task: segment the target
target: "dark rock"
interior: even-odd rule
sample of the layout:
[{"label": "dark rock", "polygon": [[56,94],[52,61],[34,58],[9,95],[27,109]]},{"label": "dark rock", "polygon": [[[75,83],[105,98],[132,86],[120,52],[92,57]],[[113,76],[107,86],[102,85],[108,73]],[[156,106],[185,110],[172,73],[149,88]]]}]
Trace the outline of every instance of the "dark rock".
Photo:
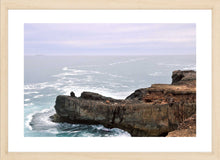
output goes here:
[{"label": "dark rock", "polygon": [[126,96],[126,100],[135,100],[133,99],[138,100],[142,100],[145,95],[146,95],[147,91],[147,89],[145,88],[141,88],[143,89],[139,89],[137,90],[133,93],[127,97]]},{"label": "dark rock", "polygon": [[73,92],[71,92],[70,95],[71,97],[75,97],[75,93]]},{"label": "dark rock", "polygon": [[119,101],[110,97],[106,97],[101,95],[97,93],[89,92],[84,92],[82,93],[80,98],[86,99],[89,100],[106,101],[113,102]]},{"label": "dark rock", "polygon": [[183,71],[179,70],[175,70],[177,71],[173,71],[172,76],[172,84],[175,85],[196,85],[196,72],[192,70],[187,70]]}]

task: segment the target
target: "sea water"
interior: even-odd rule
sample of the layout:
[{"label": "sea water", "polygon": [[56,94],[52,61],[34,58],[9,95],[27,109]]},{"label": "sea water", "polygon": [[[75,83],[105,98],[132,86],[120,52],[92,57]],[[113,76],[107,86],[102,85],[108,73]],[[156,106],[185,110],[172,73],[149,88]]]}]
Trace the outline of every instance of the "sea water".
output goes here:
[{"label": "sea water", "polygon": [[59,95],[69,95],[72,90],[78,97],[84,91],[96,92],[105,96],[121,99],[125,98],[137,89],[149,87],[153,84],[159,83],[170,84],[171,82],[172,71],[177,70],[196,70],[196,55],[167,55],[165,56],[25,56],[24,59],[24,136],[27,137],[101,137],[127,136],[131,135],[127,132],[117,128],[109,129],[101,125],[86,125],[82,124],[52,123],[49,117],[55,113],[54,107],[56,98]]}]

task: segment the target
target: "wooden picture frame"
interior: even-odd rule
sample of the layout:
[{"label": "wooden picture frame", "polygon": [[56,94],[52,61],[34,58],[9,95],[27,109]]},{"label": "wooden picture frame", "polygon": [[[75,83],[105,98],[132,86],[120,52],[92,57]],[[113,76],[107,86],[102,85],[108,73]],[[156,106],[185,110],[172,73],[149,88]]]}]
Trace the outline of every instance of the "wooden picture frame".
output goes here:
[{"label": "wooden picture frame", "polygon": [[[220,77],[219,73],[220,69],[220,65],[218,64],[220,61],[220,13],[220,0],[192,0],[194,1],[186,0],[157,0],[159,1],[145,0],[140,1],[134,0],[80,0],[76,1],[62,0],[63,1],[55,0],[1,0],[1,53],[0,60],[1,70],[0,75],[1,79],[0,84],[1,96],[0,94],[1,116],[1,147],[0,145],[1,153],[1,160],[42,160],[79,159],[83,160],[114,159],[150,159],[154,160],[169,159],[175,159],[182,160],[180,159],[207,160],[215,160],[220,159],[220,124],[219,126],[220,118],[220,110],[219,106],[220,102],[219,96],[220,90],[220,84],[219,86]],[[145,152],[131,153],[113,153],[109,152],[105,153],[101,152],[100,153],[76,152],[69,153],[59,152],[52,153],[44,152],[32,152],[34,153],[26,152],[8,152],[8,10],[11,9],[31,9],[35,10],[44,9],[68,9],[72,10],[76,9],[108,9],[106,10],[120,9],[124,10],[129,9],[139,10],[150,9],[194,9],[198,10],[203,9],[208,9],[212,10],[212,85],[213,83],[212,90],[212,152],[180,153],[149,153]]]}]

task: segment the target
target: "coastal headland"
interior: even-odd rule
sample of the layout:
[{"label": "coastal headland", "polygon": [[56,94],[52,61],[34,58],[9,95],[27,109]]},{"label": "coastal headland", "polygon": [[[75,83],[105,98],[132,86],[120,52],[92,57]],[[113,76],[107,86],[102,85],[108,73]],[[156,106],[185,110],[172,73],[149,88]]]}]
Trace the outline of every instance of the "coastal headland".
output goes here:
[{"label": "coastal headland", "polygon": [[192,70],[188,70],[182,71],[178,70],[172,73],[172,84],[154,84],[147,88],[142,88],[137,90],[126,98],[124,99],[115,99],[103,96],[97,93],[89,92],[83,92],[79,98],[75,96],[73,91],[70,96],[62,95],[57,96],[55,106],[56,114],[50,117],[53,122],[62,122],[86,124],[101,124],[108,128],[119,128],[129,132],[131,136],[142,137],[175,136],[179,137],[194,136],[196,135],[196,72]]}]

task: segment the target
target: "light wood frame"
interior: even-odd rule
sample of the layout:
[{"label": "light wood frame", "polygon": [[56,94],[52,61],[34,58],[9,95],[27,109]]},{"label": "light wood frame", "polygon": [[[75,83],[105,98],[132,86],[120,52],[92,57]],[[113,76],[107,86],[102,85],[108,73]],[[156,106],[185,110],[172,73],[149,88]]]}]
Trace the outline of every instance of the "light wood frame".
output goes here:
[{"label": "light wood frame", "polygon": [[[124,159],[131,160],[140,159],[159,160],[163,159],[176,160],[220,160],[220,93],[220,84],[219,86],[220,78],[220,65],[217,63],[220,63],[220,0],[1,0],[1,20],[0,18],[1,26],[1,44],[0,49],[1,53],[0,60],[0,75],[1,79],[0,84],[0,109],[1,121],[0,125],[1,127],[0,138],[1,160],[61,160],[94,160],[118,159],[122,160]],[[145,152],[135,153],[86,153],[85,152],[79,153],[63,153],[59,152],[53,153],[38,152],[34,153],[16,152],[8,152],[8,10],[11,9],[199,9],[212,9],[212,84],[212,153],[201,153],[149,153]]]}]

